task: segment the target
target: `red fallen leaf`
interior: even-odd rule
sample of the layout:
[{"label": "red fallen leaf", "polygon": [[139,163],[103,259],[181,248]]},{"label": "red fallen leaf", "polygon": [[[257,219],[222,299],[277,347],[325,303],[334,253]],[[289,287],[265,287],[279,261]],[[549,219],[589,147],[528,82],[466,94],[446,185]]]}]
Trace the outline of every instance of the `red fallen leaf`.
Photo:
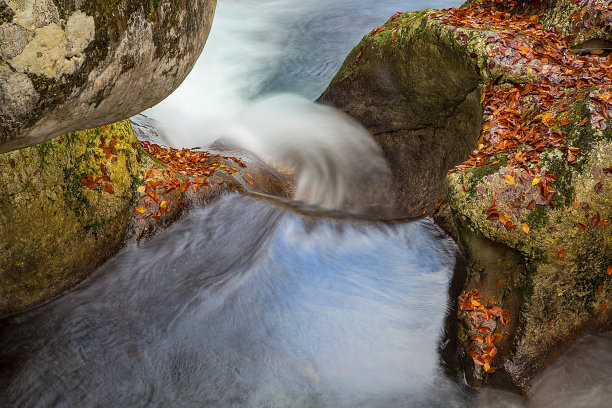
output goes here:
[{"label": "red fallen leaf", "polygon": [[99,184],[105,181],[110,181],[110,177],[108,176],[100,176],[95,179],[95,183],[98,184]]},{"label": "red fallen leaf", "polygon": [[592,218],[591,221],[593,227],[597,227],[601,219],[600,215],[599,213],[595,213]]},{"label": "red fallen leaf", "polygon": [[586,211],[588,211],[590,209],[590,205],[586,202],[582,202],[581,204],[580,202],[580,208]]},{"label": "red fallen leaf", "polygon": [[487,326],[480,326],[475,329],[480,333],[490,333],[491,331],[491,329]]},{"label": "red fallen leaf", "polygon": [[566,160],[567,158],[568,163],[572,164],[576,163],[577,159],[577,156],[572,153],[572,152],[568,150],[567,153]]},{"label": "red fallen leaf", "polygon": [[566,250],[563,249],[559,250],[557,255],[558,259],[561,259],[565,257],[565,251]]},{"label": "red fallen leaf", "polygon": [[467,192],[469,188],[467,185],[468,184],[463,183],[465,184],[462,184],[462,188],[464,192]]},{"label": "red fallen leaf", "polygon": [[224,180],[220,178],[219,178],[217,182],[219,183],[217,184],[221,184],[220,185],[224,183]]},{"label": "red fallen leaf", "polygon": [[552,326],[553,322],[553,319],[550,319],[547,323],[547,324],[549,327]]},{"label": "red fallen leaf", "polygon": [[499,287],[501,287],[505,286],[505,283],[503,281],[499,281],[495,284]]},{"label": "red fallen leaf", "polygon": [[103,187],[103,191],[107,192],[109,194],[114,194],[115,192],[113,186],[110,184],[105,184]]},{"label": "red fallen leaf", "polygon": [[594,187],[594,191],[598,194],[600,193],[603,187],[603,181],[599,181]]},{"label": "red fallen leaf", "polygon": [[504,226],[508,231],[512,231],[516,229],[518,225],[517,224],[513,224],[511,223],[513,222],[509,221],[505,223]]},{"label": "red fallen leaf", "polygon": [[526,208],[529,210],[533,210],[531,209],[535,208],[536,204],[536,200],[534,199],[530,201]]},{"label": "red fallen leaf", "polygon": [[607,312],[607,308],[606,304],[601,304],[600,306],[601,310],[605,312],[606,310]]},{"label": "red fallen leaf", "polygon": [[115,155],[113,158],[112,156],[111,163],[114,164],[118,161],[118,159]]},{"label": "red fallen leaf", "polygon": [[470,57],[473,58],[477,58],[477,54],[473,52],[471,54],[470,52]]},{"label": "red fallen leaf", "polygon": [[9,159],[9,162],[10,166],[14,168],[16,165],[16,163],[14,159]]},{"label": "red fallen leaf", "polygon": [[181,202],[181,203],[178,204],[180,208],[185,208],[186,206],[186,204]]},{"label": "red fallen leaf", "polygon": [[602,284],[600,284],[597,289],[597,292],[600,293],[601,293],[604,287],[604,285]]},{"label": "red fallen leaf", "polygon": [[38,169],[37,168],[33,174],[33,176],[35,176],[39,174],[40,170]]},{"label": "red fallen leaf", "polygon": [[107,175],[107,170],[106,166],[102,163],[100,163],[100,168],[103,174],[106,175]]},{"label": "red fallen leaf", "polygon": [[467,41],[469,39],[468,35],[462,32],[460,32],[456,37],[457,40],[462,41]]},{"label": "red fallen leaf", "polygon": [[605,173],[606,175],[607,176],[612,176],[612,168],[603,168],[604,175]]},{"label": "red fallen leaf", "polygon": [[577,223],[577,227],[581,230],[587,230],[588,228],[587,226],[581,223]]}]

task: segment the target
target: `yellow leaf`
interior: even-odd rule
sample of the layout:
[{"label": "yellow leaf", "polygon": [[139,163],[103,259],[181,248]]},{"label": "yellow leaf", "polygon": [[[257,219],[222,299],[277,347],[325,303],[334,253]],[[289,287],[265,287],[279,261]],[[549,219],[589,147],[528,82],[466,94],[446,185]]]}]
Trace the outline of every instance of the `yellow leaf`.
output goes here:
[{"label": "yellow leaf", "polygon": [[507,184],[513,185],[515,184],[515,180],[514,177],[509,174],[507,174],[504,178]]},{"label": "yellow leaf", "polygon": [[483,127],[483,131],[485,131],[489,129],[491,127],[487,124],[486,123]]},{"label": "yellow leaf", "polygon": [[485,95],[486,95],[484,91],[481,96],[480,102],[481,104],[483,103],[485,99]]},{"label": "yellow leaf", "polygon": [[143,193],[145,192],[145,186],[140,186],[137,188],[137,192],[142,194]]},{"label": "yellow leaf", "polygon": [[505,224],[509,221],[511,221],[510,217],[506,214],[502,213],[499,216],[499,220],[504,224]]},{"label": "yellow leaf", "polygon": [[160,208],[165,208],[168,204],[168,202],[166,201],[162,201],[160,204]]},{"label": "yellow leaf", "polygon": [[481,305],[478,301],[474,300],[471,301],[472,306],[477,307],[481,306]]},{"label": "yellow leaf", "polygon": [[529,226],[525,223],[522,224],[522,229],[525,234],[528,234],[530,229],[529,230]]},{"label": "yellow leaf", "polygon": [[545,114],[544,114],[542,118],[542,122],[546,123],[547,122],[553,117],[553,114],[551,113],[547,113]]},{"label": "yellow leaf", "polygon": [[135,207],[135,210],[140,213],[145,213],[146,211],[146,209],[142,206],[139,206]]},{"label": "yellow leaf", "polygon": [[532,181],[532,186],[535,186],[536,185],[541,181],[542,177],[540,176],[536,176]]}]

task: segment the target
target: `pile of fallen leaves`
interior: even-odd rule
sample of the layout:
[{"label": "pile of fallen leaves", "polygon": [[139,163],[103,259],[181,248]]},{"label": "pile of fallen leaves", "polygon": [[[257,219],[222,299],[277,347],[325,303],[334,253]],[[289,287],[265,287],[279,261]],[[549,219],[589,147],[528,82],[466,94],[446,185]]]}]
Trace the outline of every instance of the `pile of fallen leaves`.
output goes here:
[{"label": "pile of fallen leaves", "polygon": [[[482,366],[484,371],[488,373],[495,373],[496,367],[492,366],[492,361],[499,349],[494,344],[503,339],[503,334],[494,332],[497,326],[497,321],[503,325],[508,325],[509,321],[510,312],[495,305],[499,304],[499,300],[495,297],[490,298],[485,306],[483,300],[477,289],[473,289],[469,292],[463,292],[460,300],[459,309],[464,312],[468,313],[473,321],[475,329],[478,333],[470,338],[474,347],[469,353],[476,365]],[[503,282],[498,282],[498,286],[503,286]]]},{"label": "pile of fallen leaves", "polygon": [[[532,83],[503,86],[497,85],[498,78],[487,85],[481,99],[484,111],[483,124],[478,146],[469,159],[450,172],[454,172],[490,164],[500,164],[499,157],[507,157],[506,168],[500,171],[509,187],[518,184],[529,189],[517,189],[513,205],[517,215],[524,202],[528,203],[526,209],[533,209],[536,204],[552,206],[557,194],[554,184],[558,176],[540,168],[541,153],[549,149],[560,150],[570,166],[577,162],[580,154],[579,148],[566,141],[563,126],[589,126],[602,130],[606,129],[606,119],[612,118],[612,54],[606,56],[604,50],[593,50],[589,56],[576,55],[570,50],[566,40],[554,31],[544,29],[540,24],[538,15],[514,15],[497,9],[493,0],[465,8],[430,13],[428,17],[440,19],[443,24],[451,26],[458,41],[469,41],[469,36],[463,29],[478,30],[488,45],[489,69],[500,68],[505,72],[520,69],[523,74],[536,77]],[[519,225],[512,223],[508,215],[499,211],[494,198],[487,216],[492,221],[499,220],[506,229],[513,230]],[[572,118],[574,104],[585,99],[589,102],[590,118]],[[612,168],[601,168],[602,174],[612,176]],[[530,226],[524,225],[522,229],[527,234]],[[571,18],[581,18],[581,12]]]},{"label": "pile of fallen leaves", "polygon": [[[146,141],[139,142],[143,149],[167,168],[153,167],[144,174],[144,184],[136,190],[141,194],[142,205],[136,206],[135,210],[146,218],[152,218],[159,221],[163,213],[167,213],[176,201],[181,208],[186,206],[181,200],[184,193],[190,190],[196,193],[199,189],[208,187],[210,182],[208,177],[213,175],[218,170],[234,175],[238,172],[237,168],[231,166],[247,167],[241,158],[216,154],[205,151],[196,151],[183,148],[183,149],[166,148]],[[188,176],[183,182],[179,180],[176,173]],[[216,183],[223,184],[224,180],[218,176]],[[245,180],[253,185],[252,176],[247,173],[250,178]]]}]

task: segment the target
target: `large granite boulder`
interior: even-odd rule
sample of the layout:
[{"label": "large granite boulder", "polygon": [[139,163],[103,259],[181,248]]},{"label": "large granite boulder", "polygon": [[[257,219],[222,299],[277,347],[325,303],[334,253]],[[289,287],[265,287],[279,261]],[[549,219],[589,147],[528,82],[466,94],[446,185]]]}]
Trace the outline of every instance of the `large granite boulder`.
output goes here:
[{"label": "large granite boulder", "polygon": [[158,103],[176,89],[190,71],[202,50],[211,26],[216,0],[116,0],[112,1],[0,0],[0,153],[33,145],[63,134],[114,122],[136,114]]},{"label": "large granite boulder", "polygon": [[169,149],[136,140],[130,121],[125,120],[108,126],[70,133],[37,145],[0,155],[0,305],[0,318],[38,305],[66,291],[87,277],[101,264],[123,247],[148,237],[177,219],[182,212],[201,205],[226,190],[249,191],[288,197],[288,181],[252,157],[236,157],[230,152],[209,152]]}]

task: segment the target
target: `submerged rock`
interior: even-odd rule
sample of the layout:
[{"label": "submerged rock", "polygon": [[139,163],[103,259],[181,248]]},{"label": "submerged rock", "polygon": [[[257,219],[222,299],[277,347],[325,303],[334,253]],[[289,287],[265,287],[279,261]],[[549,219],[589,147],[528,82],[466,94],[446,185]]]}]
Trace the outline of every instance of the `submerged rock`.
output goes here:
[{"label": "submerged rock", "polygon": [[148,237],[177,219],[182,212],[211,199],[226,190],[247,190],[285,196],[282,178],[253,158],[233,160],[221,154],[209,153],[209,176],[197,175],[180,167],[181,162],[195,153],[188,150],[169,151],[177,160],[174,167],[168,167],[145,151],[134,135],[130,122],[126,120],[107,126],[67,134],[35,146],[0,155],[0,254],[0,318],[38,305],[68,290],[87,277],[100,265],[126,245]]},{"label": "submerged rock", "polygon": [[186,0],[136,1],[132,0],[76,2],[0,0],[0,153],[33,145],[72,131],[90,128],[123,119],[138,113],[161,101],[180,85],[201,53],[211,26],[216,0]]}]

